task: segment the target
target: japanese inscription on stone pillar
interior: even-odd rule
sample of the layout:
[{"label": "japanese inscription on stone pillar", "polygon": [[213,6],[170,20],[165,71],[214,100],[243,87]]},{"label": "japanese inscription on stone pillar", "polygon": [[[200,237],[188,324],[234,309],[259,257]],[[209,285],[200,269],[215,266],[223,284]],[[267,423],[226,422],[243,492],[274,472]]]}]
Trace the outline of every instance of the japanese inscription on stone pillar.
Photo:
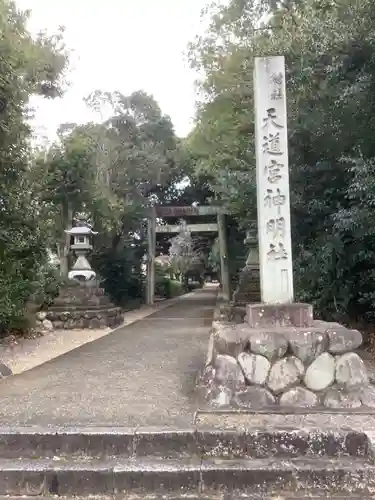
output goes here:
[{"label": "japanese inscription on stone pillar", "polygon": [[290,217],[287,124],[285,86],[285,67],[283,55],[273,57],[255,58],[254,88],[255,98],[255,110],[257,189],[258,221],[259,251],[262,302],[267,303],[287,303],[293,301],[293,284]]}]

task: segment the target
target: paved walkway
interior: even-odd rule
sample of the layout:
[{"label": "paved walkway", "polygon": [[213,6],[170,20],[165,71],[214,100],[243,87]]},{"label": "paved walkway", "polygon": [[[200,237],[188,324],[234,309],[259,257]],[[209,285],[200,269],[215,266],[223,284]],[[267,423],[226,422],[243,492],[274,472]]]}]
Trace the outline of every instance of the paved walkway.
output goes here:
[{"label": "paved walkway", "polygon": [[205,288],[180,300],[171,306],[133,324],[119,329],[104,337],[59,357],[29,371],[0,381],[0,425],[39,425],[148,426],[190,426],[195,408],[192,395],[196,373],[204,361],[217,292],[216,288]]}]

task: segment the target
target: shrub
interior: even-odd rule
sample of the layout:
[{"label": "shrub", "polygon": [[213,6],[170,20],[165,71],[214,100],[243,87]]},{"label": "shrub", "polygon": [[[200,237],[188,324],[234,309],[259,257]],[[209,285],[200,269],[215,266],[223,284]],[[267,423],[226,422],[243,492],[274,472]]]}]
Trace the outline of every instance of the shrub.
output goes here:
[{"label": "shrub", "polygon": [[115,303],[124,306],[130,301],[136,300],[141,301],[144,296],[144,284],[141,273],[139,268],[140,258],[135,250],[131,248],[123,248],[115,252],[111,250],[93,255],[92,262],[93,267],[98,273],[102,277],[103,285],[106,291]]},{"label": "shrub", "polygon": [[183,291],[183,287],[180,281],[170,279],[169,277],[156,275],[155,280],[155,295],[166,299],[175,297],[181,295]]},{"label": "shrub", "polygon": [[169,280],[169,296],[172,298],[181,295],[183,292],[183,287],[180,281],[174,280]]},{"label": "shrub", "polygon": [[40,237],[39,228],[30,219],[21,224],[21,214],[17,214],[18,220],[14,214],[12,221],[3,216],[3,225],[0,236],[1,249],[0,254],[0,336],[4,336],[11,332],[24,330],[28,329],[27,312],[27,304],[39,286],[38,276],[45,256],[45,249]]},{"label": "shrub", "polygon": [[59,270],[55,267],[49,264],[41,266],[37,274],[34,284],[35,292],[31,295],[30,300],[41,307],[51,305],[54,299],[58,296],[60,287],[64,281],[60,274]]}]

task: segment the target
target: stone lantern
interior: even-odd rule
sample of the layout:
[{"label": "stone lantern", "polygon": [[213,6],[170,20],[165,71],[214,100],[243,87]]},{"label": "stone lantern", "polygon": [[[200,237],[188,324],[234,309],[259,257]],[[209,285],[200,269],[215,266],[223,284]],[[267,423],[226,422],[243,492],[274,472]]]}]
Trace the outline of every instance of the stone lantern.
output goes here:
[{"label": "stone lantern", "polygon": [[73,237],[73,243],[70,247],[74,252],[77,257],[76,261],[68,275],[68,279],[74,279],[80,281],[85,281],[92,280],[96,277],[96,273],[91,267],[87,259],[87,255],[92,250],[91,237],[99,233],[93,231],[88,223],[87,224],[86,218],[81,215],[76,218],[77,225],[71,229],[64,231],[68,234]]},{"label": "stone lantern", "polygon": [[87,260],[87,256],[92,250],[92,236],[99,233],[93,231],[84,215],[80,214],[75,221],[75,227],[66,231],[66,234],[73,238],[73,242],[70,246],[76,257],[76,262],[68,274],[69,280],[60,287],[59,294],[48,308],[47,317],[52,323],[55,329],[80,329],[114,328],[123,322],[123,310],[113,304],[96,278],[96,274]]},{"label": "stone lantern", "polygon": [[259,267],[259,253],[258,244],[257,231],[256,227],[252,227],[252,228],[246,231],[246,236],[244,242],[248,247],[248,254],[246,262],[246,266],[250,266]]},{"label": "stone lantern", "polygon": [[239,277],[239,282],[236,290],[233,295],[233,300],[235,304],[240,304],[244,306],[248,303],[253,302],[260,302],[260,286],[259,263],[259,253],[258,246],[257,229],[255,224],[252,224],[246,233],[246,237],[244,241],[245,244],[248,248],[248,253],[245,266],[242,270]]}]

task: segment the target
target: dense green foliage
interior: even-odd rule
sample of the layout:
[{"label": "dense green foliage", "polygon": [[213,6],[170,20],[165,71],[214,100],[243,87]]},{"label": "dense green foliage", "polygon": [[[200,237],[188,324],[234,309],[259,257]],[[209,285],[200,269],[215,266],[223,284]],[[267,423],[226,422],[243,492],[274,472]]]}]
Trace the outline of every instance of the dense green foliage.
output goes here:
[{"label": "dense green foliage", "polygon": [[206,176],[217,198],[229,208],[245,229],[256,216],[253,90],[253,65],[255,56],[283,54],[286,58],[292,218],[296,290],[299,299],[314,303],[318,312],[328,317],[373,318],[375,310],[375,239],[375,223],[373,211],[375,199],[374,148],[375,66],[375,8],[371,0],[315,0],[261,3],[250,0],[231,0],[228,4],[211,6],[207,13],[210,23],[206,33],[191,45],[191,62],[201,73],[201,96],[195,128],[188,140],[188,147],[197,160],[197,174]]},{"label": "dense green foliage", "polygon": [[[168,116],[164,115],[153,97],[140,90],[127,97],[118,92],[93,92],[86,100],[88,105],[100,113],[102,105],[112,110],[110,118],[104,122],[83,124],[64,124],[59,127],[57,142],[42,150],[33,150],[30,146],[31,132],[27,124],[28,101],[36,93],[52,98],[62,94],[64,72],[67,60],[61,35],[50,38],[42,36],[34,40],[26,29],[27,16],[17,11],[10,0],[0,0],[0,60],[1,65],[0,112],[0,334],[27,327],[25,318],[30,303],[49,304],[57,294],[60,283],[66,279],[72,256],[69,250],[70,239],[64,231],[72,227],[75,216],[80,212],[86,213],[99,233],[95,240],[92,262],[108,292],[116,303],[128,307],[130,302],[142,301],[144,297],[145,212],[152,198],[171,200],[179,194],[173,187],[191,166],[190,159],[186,157]],[[48,261],[48,250],[58,256],[60,274]],[[176,285],[172,284],[167,295],[176,295]]]},{"label": "dense green foliage", "polygon": [[30,151],[28,142],[30,131],[25,120],[26,107],[30,96],[37,93],[51,98],[60,94],[62,76],[66,60],[60,38],[47,38],[42,36],[33,40],[25,28],[26,16],[17,12],[14,3],[7,0],[0,0],[0,152],[0,318],[0,334],[10,329],[23,327],[25,307],[28,300],[38,287],[38,278],[43,272],[42,267],[46,260],[46,252],[43,228],[40,224],[38,210],[33,198],[27,173],[29,167]]},{"label": "dense green foliage", "polygon": [[[110,119],[86,124],[61,124],[57,142],[43,151],[31,150],[27,119],[29,98],[36,93],[51,99],[61,94],[67,58],[61,36],[32,38],[25,28],[26,16],[17,12],[11,0],[0,0],[0,334],[25,327],[25,314],[29,301],[50,304],[70,266],[69,240],[64,230],[71,227],[78,212],[86,212],[98,234],[95,238],[92,262],[112,300],[125,307],[143,300],[146,241],[146,210],[154,203],[181,205],[216,203],[224,205],[234,217],[228,217],[228,259],[232,277],[237,275],[246,258],[243,237],[256,218],[253,88],[254,56],[284,54],[286,59],[292,218],[295,278],[298,299],[312,303],[324,317],[375,320],[375,142],[375,9],[370,0],[287,0],[283,2],[247,0],[232,0],[207,7],[208,30],[190,46],[191,64],[201,73],[200,92],[195,128],[185,141],[176,137],[170,118],[163,113],[154,98],[141,90],[125,96],[118,92],[93,92],[85,101],[94,111],[111,110]],[[170,269],[157,268],[156,293],[161,297],[173,297],[190,287],[200,286],[204,268],[219,269],[219,252],[213,237],[193,238],[182,230],[173,241],[158,239],[158,252],[170,256]],[[47,261],[47,248],[58,255],[60,276]]]}]

